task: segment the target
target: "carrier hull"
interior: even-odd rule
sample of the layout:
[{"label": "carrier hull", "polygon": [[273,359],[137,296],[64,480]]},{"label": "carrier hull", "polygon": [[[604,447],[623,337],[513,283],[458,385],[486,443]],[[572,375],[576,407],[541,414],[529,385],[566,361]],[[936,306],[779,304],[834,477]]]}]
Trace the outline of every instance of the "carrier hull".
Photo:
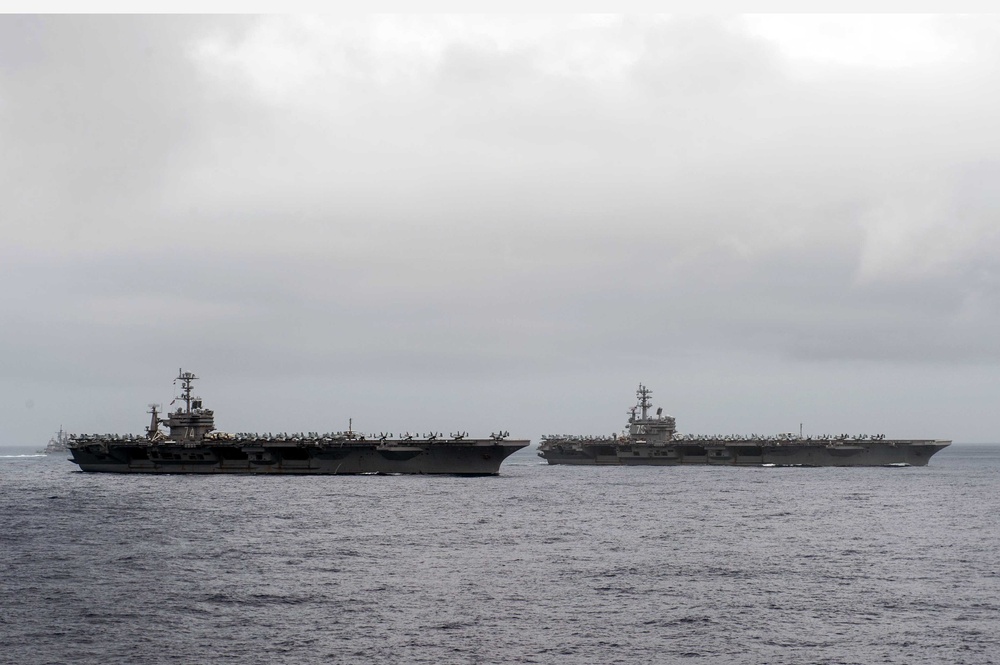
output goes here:
[{"label": "carrier hull", "polygon": [[712,465],[729,466],[832,466],[845,467],[868,466],[926,466],[933,455],[949,445],[948,441],[885,441],[863,445],[797,445],[793,443],[779,446],[709,446],[655,447],[624,445],[610,452],[604,447],[559,448],[558,444],[548,448],[540,449],[539,454],[550,464],[648,466]]},{"label": "carrier hull", "polygon": [[509,456],[530,443],[526,440],[469,440],[460,442],[440,442],[392,445],[369,444],[316,446],[241,445],[180,445],[165,443],[118,445],[95,444],[71,448],[72,459],[84,472],[169,474],[341,475],[362,474],[439,474],[477,476],[498,475],[501,463]]}]

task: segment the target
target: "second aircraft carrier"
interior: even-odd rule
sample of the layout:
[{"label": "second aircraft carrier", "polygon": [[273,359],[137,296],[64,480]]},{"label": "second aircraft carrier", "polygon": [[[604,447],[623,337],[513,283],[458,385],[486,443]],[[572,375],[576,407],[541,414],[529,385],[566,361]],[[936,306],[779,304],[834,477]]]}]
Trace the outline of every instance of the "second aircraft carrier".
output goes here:
[{"label": "second aircraft carrier", "polygon": [[951,444],[950,440],[914,439],[887,439],[882,435],[826,435],[811,437],[787,433],[772,436],[714,435],[677,434],[675,419],[658,409],[655,415],[649,414],[651,390],[640,384],[637,394],[637,404],[629,410],[630,415],[626,432],[613,436],[586,436],[552,435],[543,437],[537,453],[551,464],[616,465],[663,465],[702,464],[764,466],[888,466],[897,465],[926,466],[932,455]]}]

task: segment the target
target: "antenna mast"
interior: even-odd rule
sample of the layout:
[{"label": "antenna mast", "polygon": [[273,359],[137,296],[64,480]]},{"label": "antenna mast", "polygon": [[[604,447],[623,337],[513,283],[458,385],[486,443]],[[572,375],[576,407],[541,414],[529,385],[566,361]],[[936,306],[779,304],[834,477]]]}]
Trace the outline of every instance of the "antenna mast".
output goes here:
[{"label": "antenna mast", "polygon": [[181,369],[179,369],[179,375],[177,379],[182,381],[182,392],[181,399],[183,399],[185,403],[185,413],[190,414],[191,412],[191,404],[192,398],[191,394],[192,388],[191,382],[199,377],[197,377],[191,372],[185,372]]},{"label": "antenna mast", "polygon": [[647,419],[648,410],[651,406],[650,397],[653,392],[640,383],[639,388],[636,393],[638,400],[638,405],[641,409],[641,416],[643,420]]}]

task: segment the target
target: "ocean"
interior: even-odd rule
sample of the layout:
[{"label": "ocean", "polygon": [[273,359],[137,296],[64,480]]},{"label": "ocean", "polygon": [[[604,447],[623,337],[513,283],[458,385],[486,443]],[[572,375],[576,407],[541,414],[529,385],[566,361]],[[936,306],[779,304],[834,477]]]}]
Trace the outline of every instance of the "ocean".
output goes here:
[{"label": "ocean", "polygon": [[578,467],[545,465],[530,449],[508,458],[497,478],[404,476],[304,477],[222,477],[83,474],[64,455],[30,456],[28,449],[0,448],[0,662],[13,664],[204,663],[679,663],[1000,664],[1000,445],[954,444],[921,468]]}]

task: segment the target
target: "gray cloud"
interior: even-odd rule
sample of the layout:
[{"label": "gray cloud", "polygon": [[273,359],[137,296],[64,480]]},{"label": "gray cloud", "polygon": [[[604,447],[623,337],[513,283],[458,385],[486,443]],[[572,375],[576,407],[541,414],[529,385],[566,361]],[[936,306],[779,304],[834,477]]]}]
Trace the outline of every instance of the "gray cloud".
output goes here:
[{"label": "gray cloud", "polygon": [[[56,427],[137,430],[145,403],[162,395],[178,364],[197,371],[228,429],[322,429],[346,410],[380,427],[441,428],[436,417],[473,431],[502,426],[532,437],[546,431],[618,428],[636,381],[650,382],[681,421],[713,429],[785,430],[792,412],[822,423],[832,402],[844,428],[972,439],[990,437],[989,416],[967,417],[990,383],[979,369],[999,361],[997,213],[997,53],[984,46],[966,59],[892,68],[829,64],[807,68],[740,19],[401,19],[365,21],[279,17],[7,17],[0,18],[0,209],[4,366],[1,397],[14,406],[35,400],[29,414],[17,406],[0,426],[1,444],[41,441]],[[938,25],[946,40],[971,31],[969,23],[943,17]]]}]

